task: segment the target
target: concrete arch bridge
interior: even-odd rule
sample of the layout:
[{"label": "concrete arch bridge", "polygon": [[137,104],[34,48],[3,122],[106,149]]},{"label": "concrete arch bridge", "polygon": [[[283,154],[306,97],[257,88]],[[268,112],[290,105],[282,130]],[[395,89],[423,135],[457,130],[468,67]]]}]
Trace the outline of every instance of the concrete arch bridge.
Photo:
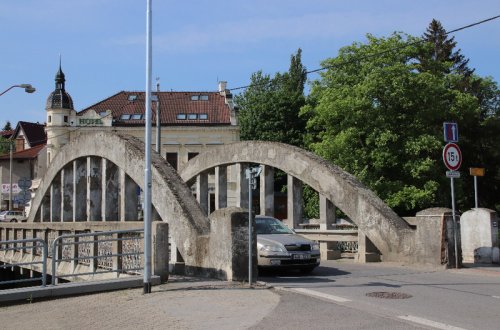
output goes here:
[{"label": "concrete arch bridge", "polygon": [[[214,147],[194,158],[178,173],[162,158],[154,153],[152,157],[152,203],[159,219],[169,223],[170,235],[184,262],[188,272],[201,272],[229,279],[244,279],[247,273],[247,215],[243,208],[227,208],[228,166],[234,166],[237,178],[236,190],[237,206],[247,207],[248,186],[243,173],[249,163],[262,164],[264,169],[261,175],[261,208],[267,215],[272,209],[272,174],[275,167],[289,175],[289,221],[296,225],[300,220],[299,198],[301,181],[310,186],[320,194],[324,212],[327,216],[333,205],[339,208],[357,224],[361,233],[376,247],[382,256],[383,260],[440,264],[441,260],[441,233],[437,222],[429,228],[415,224],[417,217],[411,225],[397,215],[376,196],[351,175],[311,153],[295,147],[279,143],[248,141]],[[138,200],[138,189],[144,189],[144,143],[131,136],[105,132],[79,134],[54,157],[34,197],[28,222],[53,223],[63,223],[132,222],[137,220]],[[220,209],[207,216],[208,173],[215,173],[216,208]],[[195,198],[189,186],[196,182],[197,192]],[[434,236],[421,241],[430,231],[435,231]]]}]

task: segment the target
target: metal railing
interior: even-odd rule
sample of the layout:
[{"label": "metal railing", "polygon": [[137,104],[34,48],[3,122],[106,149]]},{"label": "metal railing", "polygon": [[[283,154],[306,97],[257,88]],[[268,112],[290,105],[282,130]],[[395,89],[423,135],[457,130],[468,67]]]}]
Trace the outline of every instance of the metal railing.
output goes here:
[{"label": "metal railing", "polygon": [[[3,252],[5,263],[0,265],[0,269],[6,269],[16,267],[21,267],[27,269],[32,269],[41,264],[41,276],[15,280],[1,281],[0,285],[14,284],[18,283],[33,282],[40,280],[42,286],[46,286],[47,266],[48,249],[47,244],[43,239],[37,238],[25,239],[16,240],[0,241],[0,252]],[[17,253],[25,253],[31,256],[27,258],[21,258],[22,262],[12,262],[12,260],[20,260],[13,257],[13,255]],[[42,258],[38,259],[36,258],[39,253],[39,249],[41,249]],[[9,253],[12,253],[12,258],[7,257]]]},{"label": "metal railing", "polygon": [[[56,285],[59,279],[72,277],[76,280],[81,279],[85,276],[99,277],[104,274],[115,273],[117,278],[120,274],[133,275],[139,275],[144,268],[143,257],[144,253],[140,241],[143,240],[143,229],[137,229],[133,230],[123,230],[77,234],[67,234],[56,237],[52,243],[52,284]],[[62,271],[58,271],[62,263]]]}]

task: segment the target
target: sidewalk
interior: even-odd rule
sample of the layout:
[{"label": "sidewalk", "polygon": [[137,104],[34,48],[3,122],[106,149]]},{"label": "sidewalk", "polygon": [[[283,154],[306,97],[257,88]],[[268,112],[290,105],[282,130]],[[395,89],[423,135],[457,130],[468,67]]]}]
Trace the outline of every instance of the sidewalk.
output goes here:
[{"label": "sidewalk", "polygon": [[48,300],[0,307],[1,329],[89,329],[93,328],[122,329],[245,329],[259,322],[279,304],[279,296],[264,285],[255,285],[253,289],[243,284],[175,276],[171,276],[168,283],[153,287],[153,292],[145,296],[142,292],[143,288]]}]

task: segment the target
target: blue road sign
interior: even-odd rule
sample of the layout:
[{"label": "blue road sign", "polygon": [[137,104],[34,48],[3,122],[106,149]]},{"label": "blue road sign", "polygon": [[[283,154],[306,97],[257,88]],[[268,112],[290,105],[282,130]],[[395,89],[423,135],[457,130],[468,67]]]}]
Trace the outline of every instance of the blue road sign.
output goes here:
[{"label": "blue road sign", "polygon": [[458,142],[458,127],[457,123],[449,122],[444,122],[443,125],[444,137],[444,141],[447,142]]}]

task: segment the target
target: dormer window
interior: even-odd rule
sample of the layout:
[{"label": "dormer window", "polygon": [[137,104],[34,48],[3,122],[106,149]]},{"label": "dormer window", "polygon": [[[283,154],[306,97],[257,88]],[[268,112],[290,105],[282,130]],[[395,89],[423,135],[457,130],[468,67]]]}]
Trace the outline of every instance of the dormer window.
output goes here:
[{"label": "dormer window", "polygon": [[204,95],[200,94],[201,95],[191,95],[191,101],[207,101],[209,100],[209,96],[208,95]]},{"label": "dormer window", "polygon": [[120,116],[120,120],[129,120],[131,115],[129,114],[123,114]]},{"label": "dormer window", "polygon": [[179,120],[185,120],[186,118],[186,114],[184,113],[179,113],[176,118]]},{"label": "dormer window", "polygon": [[188,119],[191,120],[196,120],[198,116],[196,115],[198,114],[191,113],[189,114],[188,115]]},{"label": "dormer window", "polygon": [[132,120],[141,120],[142,118],[142,114],[132,114],[130,118]]},{"label": "dormer window", "polygon": [[133,94],[129,95],[128,96],[128,101],[132,101],[131,102],[136,100],[137,99],[137,95]]},{"label": "dormer window", "polygon": [[208,120],[208,114],[204,113],[200,113],[202,114],[199,114],[199,119],[202,120]]}]

